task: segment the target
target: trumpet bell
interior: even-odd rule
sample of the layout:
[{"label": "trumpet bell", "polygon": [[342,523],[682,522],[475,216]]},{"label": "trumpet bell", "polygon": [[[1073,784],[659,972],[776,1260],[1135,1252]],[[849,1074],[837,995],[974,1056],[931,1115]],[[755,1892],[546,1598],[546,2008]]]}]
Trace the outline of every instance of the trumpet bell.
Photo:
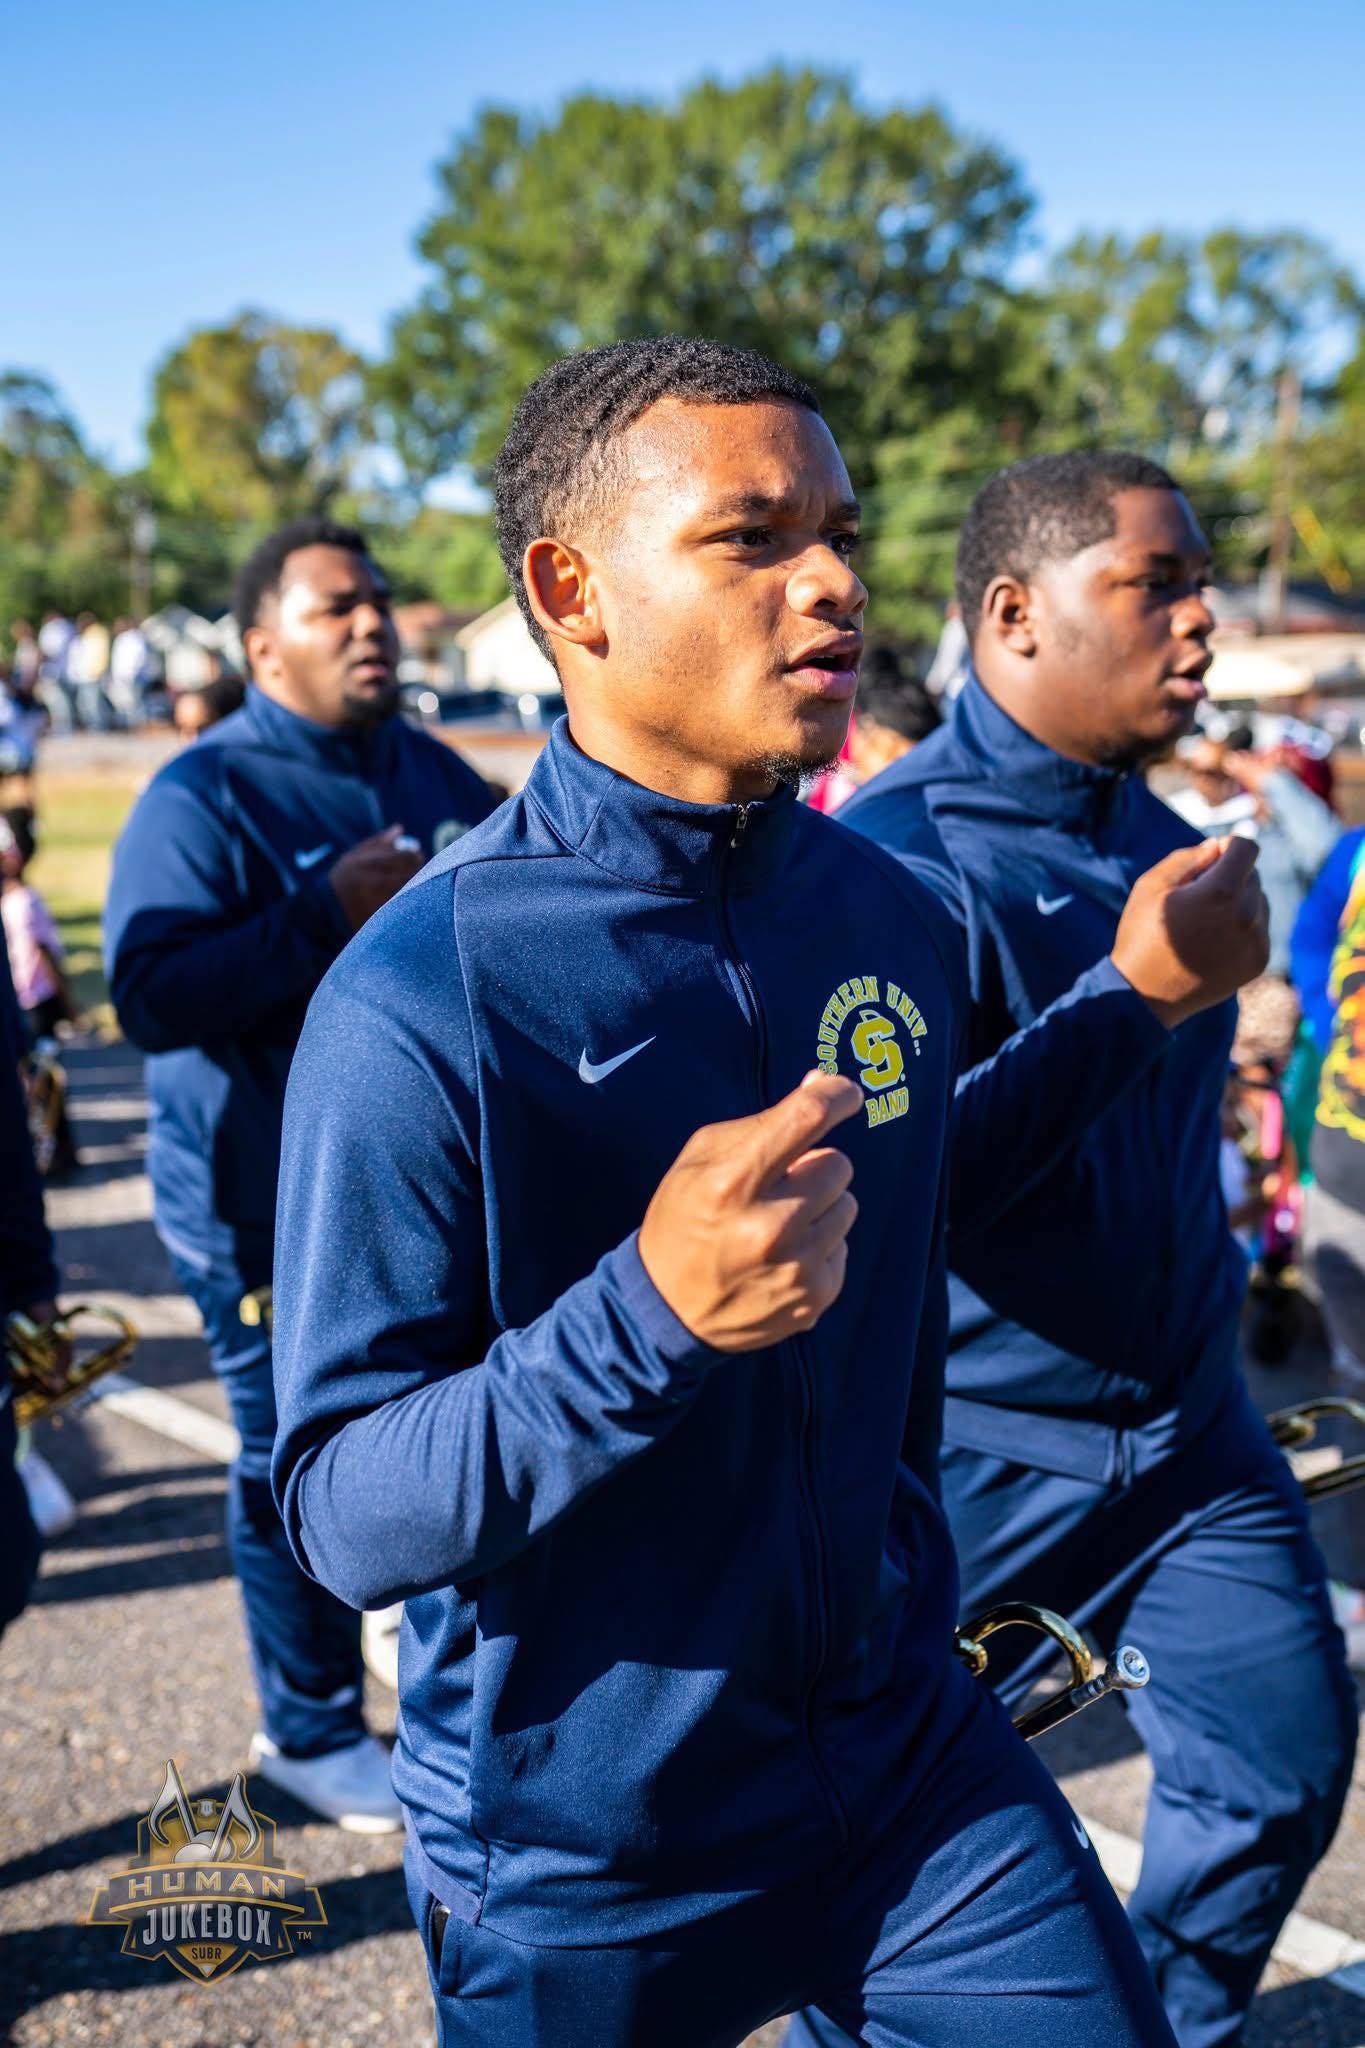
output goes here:
[{"label": "trumpet bell", "polygon": [[[133,1353],[138,1332],[120,1312],[100,1303],[79,1303],[66,1310],[52,1321],[39,1326],[22,1314],[10,1315],[5,1324],[6,1356],[12,1383],[15,1422],[21,1429],[50,1416],[85,1393],[98,1378],[126,1363]],[[113,1336],[90,1332],[83,1325],[92,1317],[114,1326]],[[91,1351],[81,1348],[92,1334],[104,1337]],[[69,1363],[62,1355],[70,1347]]]}]

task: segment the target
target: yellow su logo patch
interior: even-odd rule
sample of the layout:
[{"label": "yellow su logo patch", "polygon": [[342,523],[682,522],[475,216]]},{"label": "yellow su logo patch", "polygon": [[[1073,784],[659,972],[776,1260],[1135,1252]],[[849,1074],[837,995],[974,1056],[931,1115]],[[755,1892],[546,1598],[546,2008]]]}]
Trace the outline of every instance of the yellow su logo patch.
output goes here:
[{"label": "yellow su logo patch", "polygon": [[848,1054],[858,1080],[868,1094],[865,1109],[868,1126],[874,1128],[907,1115],[910,1091],[905,1083],[907,1043],[917,1057],[928,1029],[916,1003],[893,981],[886,981],[884,991],[877,975],[851,976],[832,994],[822,1014],[817,1037],[817,1066],[824,1072],[839,1073],[841,1047],[847,1034]]}]

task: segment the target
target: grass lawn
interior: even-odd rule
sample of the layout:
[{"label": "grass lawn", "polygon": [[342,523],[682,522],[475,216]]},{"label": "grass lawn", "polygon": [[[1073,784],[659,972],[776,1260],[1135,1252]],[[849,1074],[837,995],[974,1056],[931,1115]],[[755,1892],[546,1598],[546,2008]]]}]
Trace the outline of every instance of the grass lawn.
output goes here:
[{"label": "grass lawn", "polygon": [[41,776],[38,784],[39,850],[28,878],[48,903],[59,923],[68,957],[67,966],[76,1005],[92,1024],[106,1032],[116,1028],[103,971],[100,928],[113,844],[144,777],[92,772],[88,775]]}]

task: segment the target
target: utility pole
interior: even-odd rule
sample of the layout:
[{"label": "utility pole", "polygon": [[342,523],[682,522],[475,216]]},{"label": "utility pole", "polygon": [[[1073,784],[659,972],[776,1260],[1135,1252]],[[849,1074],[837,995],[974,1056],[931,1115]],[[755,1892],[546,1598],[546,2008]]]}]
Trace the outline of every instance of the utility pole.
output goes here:
[{"label": "utility pole", "polygon": [[1292,447],[1298,425],[1302,393],[1301,379],[1296,369],[1287,366],[1278,378],[1274,444],[1274,474],[1271,498],[1271,533],[1269,550],[1261,581],[1259,611],[1263,631],[1283,632],[1287,619],[1287,574],[1293,539],[1293,502]]},{"label": "utility pole", "polygon": [[156,524],[154,516],[146,506],[138,503],[133,509],[130,537],[130,609],[135,622],[140,623],[151,610],[151,553],[156,537]]}]

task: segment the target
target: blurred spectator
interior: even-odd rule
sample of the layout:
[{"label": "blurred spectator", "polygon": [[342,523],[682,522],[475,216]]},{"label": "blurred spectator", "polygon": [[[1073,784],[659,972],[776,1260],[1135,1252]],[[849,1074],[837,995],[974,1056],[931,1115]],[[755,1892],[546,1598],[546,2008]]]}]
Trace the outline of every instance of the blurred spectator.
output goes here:
[{"label": "blurred spectator", "polygon": [[[3,924],[10,974],[31,1045],[56,1036],[58,1024],[76,1022],[76,1014],[64,972],[64,950],[56,922],[47,903],[24,879],[36,849],[32,813],[16,807],[0,814],[0,918]],[[64,1105],[54,1135],[52,1169],[59,1172],[79,1163]]]},{"label": "blurred spectator", "polygon": [[866,783],[932,733],[942,722],[941,715],[924,681],[886,648],[874,648],[868,655],[861,678],[847,750],[848,761],[858,784]]},{"label": "blurred spectator", "polygon": [[111,722],[109,701],[105,689],[109,673],[111,645],[109,629],[90,612],[79,614],[76,624],[76,638],[68,657],[68,674],[75,689],[77,722],[92,730],[105,730]]},{"label": "blurred spectator", "polygon": [[1305,1247],[1331,1341],[1336,1369],[1354,1393],[1365,1390],[1365,828],[1342,834],[1304,903],[1293,934],[1292,969],[1303,1012],[1323,1056],[1311,1160],[1314,1178],[1307,1200]]},{"label": "blurred spectator", "polygon": [[74,1023],[76,1015],[64,973],[64,949],[54,917],[45,900],[24,878],[37,850],[32,812],[19,806],[0,813],[0,909],[15,992],[32,1040],[55,1036],[58,1023]]},{"label": "blurred spectator", "polygon": [[0,686],[0,783],[12,776],[18,783],[17,800],[31,810],[35,806],[36,790],[35,776],[38,740],[49,724],[48,713],[38,697],[36,679],[24,686],[13,671],[8,683]]},{"label": "blurred spectator", "polygon": [[239,677],[225,671],[200,689],[182,691],[176,696],[172,715],[177,732],[184,739],[191,741],[199,739],[202,734],[242,707],[245,701],[245,686]]},{"label": "blurred spectator", "polygon": [[70,672],[71,657],[76,637],[76,628],[66,616],[57,610],[46,613],[38,635],[41,694],[54,723],[62,729],[71,730],[78,723],[76,691]]},{"label": "blurred spectator", "polygon": [[[1231,1226],[1252,1259],[1248,1311],[1243,1332],[1249,1354],[1264,1364],[1278,1364],[1288,1356],[1302,1331],[1301,1298],[1294,1280],[1305,1206],[1299,1167],[1304,1154],[1288,1119],[1285,1092],[1295,1065],[1300,1019],[1296,993],[1283,979],[1267,974],[1247,985],[1238,995],[1238,1024],[1231,1052],[1232,1072],[1224,1106],[1223,1184]],[[1244,1173],[1240,1199],[1228,1147],[1230,1134],[1235,1138]]]},{"label": "blurred spectator", "polygon": [[1267,972],[1283,978],[1289,975],[1291,935],[1302,903],[1337,840],[1340,828],[1329,806],[1307,787],[1279,749],[1261,755],[1228,742],[1195,735],[1178,748],[1180,764],[1189,778],[1189,787],[1170,797],[1170,806],[1206,837],[1234,833],[1254,839],[1260,847],[1258,870],[1270,909],[1270,955]]},{"label": "blurred spectator", "polygon": [[962,622],[960,606],[955,601],[948,603],[937,647],[924,683],[930,695],[945,704],[950,704],[960,692],[970,672],[970,651],[967,634]]},{"label": "blurred spectator", "polygon": [[34,696],[38,687],[42,659],[36,636],[30,623],[24,620],[11,621],[10,629],[13,651],[9,666],[9,679],[11,687],[26,698]]},{"label": "blurred spectator", "polygon": [[1335,811],[1336,807],[1335,776],[1332,754],[1334,742],[1331,734],[1321,726],[1302,718],[1280,714],[1259,716],[1256,722],[1257,744],[1262,751],[1278,750],[1283,763],[1313,793]]},{"label": "blurred spectator", "polygon": [[872,646],[864,657],[853,719],[838,762],[817,779],[806,799],[816,809],[831,814],[858,789],[934,730],[942,718],[923,681],[890,646]]},{"label": "blurred spectator", "polygon": [[143,632],[131,619],[121,618],[115,622],[114,633],[109,659],[109,697],[120,721],[127,727],[140,723],[145,714],[147,695],[157,678],[158,668],[153,652]]}]

